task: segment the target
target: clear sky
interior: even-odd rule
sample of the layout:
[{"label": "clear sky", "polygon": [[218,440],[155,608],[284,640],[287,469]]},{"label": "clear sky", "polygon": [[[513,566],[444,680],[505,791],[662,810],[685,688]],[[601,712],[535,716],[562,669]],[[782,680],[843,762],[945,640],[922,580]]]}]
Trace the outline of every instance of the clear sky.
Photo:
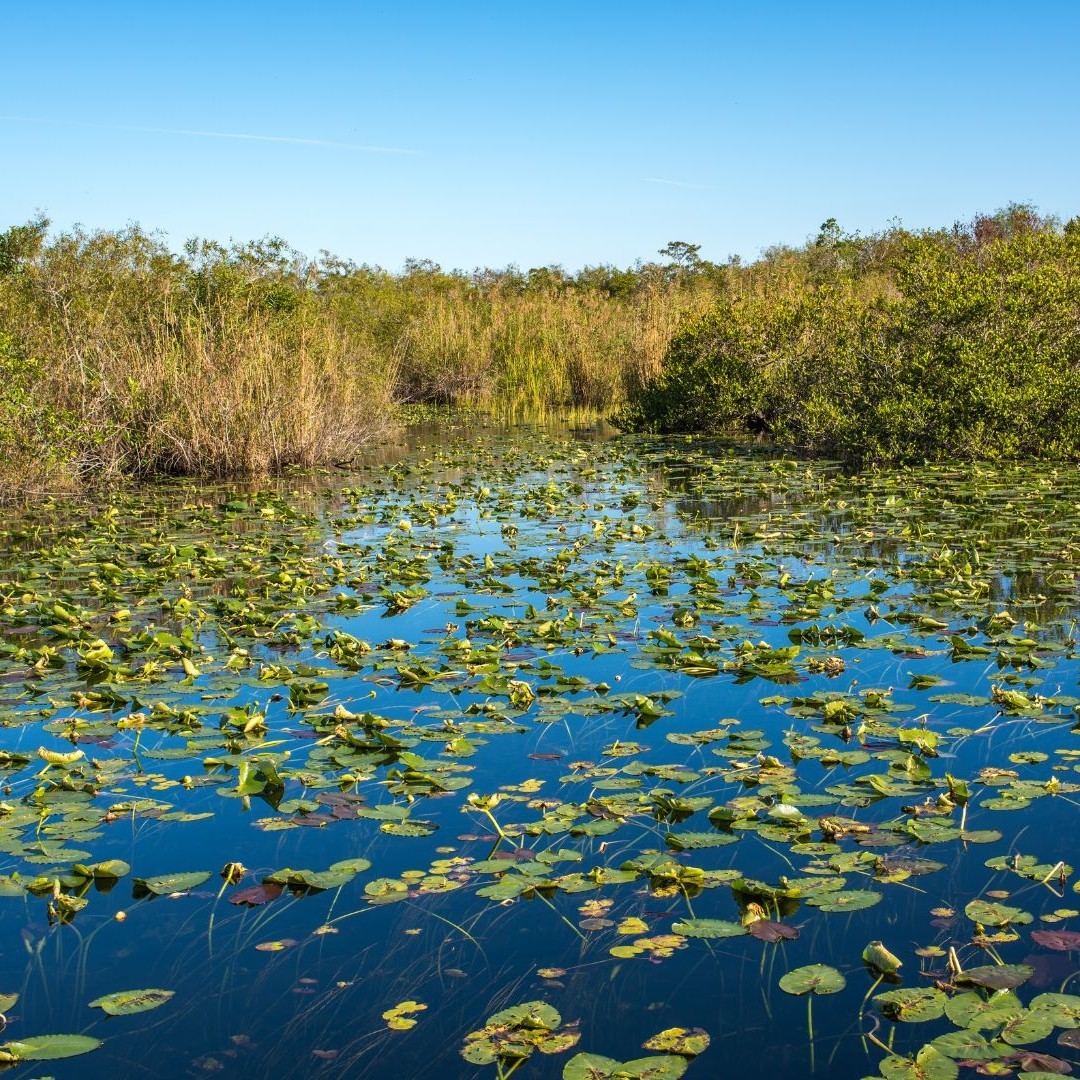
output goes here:
[{"label": "clear sky", "polygon": [[1080,212],[1080,1],[838,0],[503,1],[293,2],[23,2],[0,0],[3,45],[0,66],[0,227],[24,221],[40,208],[59,226],[118,227],[130,222],[163,230],[174,247],[190,236],[245,240],[273,233],[312,255],[320,249],[397,270],[408,256],[434,259],[445,267],[629,264],[675,239],[699,243],[706,258],[750,257],[773,242],[802,243],[830,215],[847,228],[869,231],[897,218],[910,227],[945,225],[1018,199],[1068,218]]}]

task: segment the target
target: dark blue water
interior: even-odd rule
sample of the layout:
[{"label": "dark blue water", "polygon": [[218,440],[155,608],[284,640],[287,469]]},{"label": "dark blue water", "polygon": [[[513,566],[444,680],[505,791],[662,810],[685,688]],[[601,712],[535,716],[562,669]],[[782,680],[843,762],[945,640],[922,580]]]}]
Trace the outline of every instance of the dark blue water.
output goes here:
[{"label": "dark blue water", "polygon": [[[970,479],[928,475],[909,504],[917,477],[843,480],[826,466],[796,465],[802,478],[695,444],[606,443],[529,431],[414,451],[402,464],[274,492],[275,517],[236,511],[231,549],[209,525],[204,538],[230,562],[229,586],[165,573],[154,588],[204,604],[229,589],[279,607],[287,625],[310,613],[318,632],[243,641],[255,664],[233,673],[220,666],[231,648],[212,619],[193,628],[210,655],[190,687],[170,679],[131,687],[138,705],[96,712],[71,703],[70,691],[96,686],[69,663],[24,697],[24,668],[11,659],[0,749],[34,758],[7,774],[12,806],[41,786],[38,746],[69,751],[73,744],[41,725],[78,717],[103,726],[78,744],[103,769],[95,791],[56,796],[118,809],[62,841],[86,862],[122,858],[133,870],[66,923],[48,920],[47,896],[0,897],[0,992],[20,993],[4,1037],[86,1032],[105,1044],[79,1059],[19,1065],[26,1076],[494,1077],[496,1071],[461,1059],[462,1039],[502,1007],[536,999],[551,1003],[582,1037],[569,1053],[533,1056],[514,1075],[555,1078],[579,1049],[624,1060],[643,1056],[642,1041],[668,1027],[704,1028],[713,1046],[689,1067],[691,1076],[810,1076],[805,1000],[779,991],[779,976],[800,964],[831,963],[848,977],[845,991],[814,1000],[816,1074],[833,1077],[874,1075],[884,1054],[859,1034],[893,1027],[861,1004],[874,979],[859,958],[868,941],[882,939],[903,961],[904,985],[931,985],[945,961],[915,948],[954,945],[982,964],[963,906],[997,888],[1036,917],[1070,909],[1077,894],[987,869],[986,859],[1020,852],[1050,863],[1075,856],[1075,651],[1014,647],[1037,665],[998,662],[1007,646],[978,625],[1006,605],[1040,644],[1070,642],[1075,593],[1063,588],[1072,528],[1035,506],[996,538],[984,519],[986,494],[961,505]],[[648,851],[667,852],[677,863],[772,882],[830,871],[767,830],[737,827],[730,845],[671,853],[665,833],[711,829],[703,811],[676,823],[639,811],[597,836],[537,827],[555,804],[666,791],[721,807],[765,790],[769,805],[804,799],[808,843],[823,839],[813,819],[834,813],[876,826],[906,818],[959,822],[930,813],[949,773],[974,785],[964,825],[980,842],[925,843],[886,830],[879,845],[841,839],[838,849],[942,862],[940,871],[883,883],[865,870],[844,873],[848,888],[880,892],[876,906],[841,914],[790,901],[781,912],[800,937],[774,945],[749,937],[683,940],[666,955],[613,956],[608,951],[692,917],[739,921],[741,909],[728,885],[658,896],[644,878],[579,894],[552,889],[498,903],[476,894],[496,879],[467,870],[496,851],[571,851],[550,874],[618,867]],[[890,689],[890,723],[939,735],[929,783],[877,801],[850,799],[860,775],[898,775],[897,741],[788,713],[793,697]],[[412,758],[350,769],[323,754],[334,724],[308,722],[339,707],[379,715],[423,762],[452,767],[469,785],[440,792],[401,784]],[[792,679],[725,671],[703,678],[668,669],[654,632],[716,640],[706,656],[733,661],[740,641],[790,647],[793,628],[815,626],[864,635],[850,644],[802,647]],[[222,758],[221,714],[247,704],[266,712],[266,733],[241,755],[288,754],[285,797],[318,803],[319,824],[298,827],[276,798],[233,797],[238,771],[203,762]],[[341,888],[238,907],[228,897],[285,867],[319,870],[357,856],[373,865]],[[165,489],[140,499],[119,530],[124,542],[162,546],[182,504],[202,496]],[[358,598],[360,611],[340,611],[323,594],[291,604],[266,584],[267,558],[335,577],[334,592]],[[1023,994],[1058,988],[1077,970],[1071,954],[1038,949],[1026,929],[995,947],[1005,961],[1034,960],[1037,974]],[[193,737],[115,727],[116,720],[160,700],[206,708]],[[334,816],[325,796],[343,793],[438,826],[429,836],[390,835],[375,818]],[[986,808],[999,789],[975,778],[989,766],[1064,788],[1008,810]],[[287,680],[259,674],[259,664],[311,665],[328,684],[327,698],[304,711],[289,708]],[[152,1012],[105,1018],[86,1003],[106,993],[146,986],[175,991],[171,1002]],[[992,685],[1065,699],[1035,715],[1007,715],[997,703],[932,702],[939,693],[989,698]],[[181,895],[134,900],[131,878],[211,870],[207,882]],[[64,589],[107,604],[130,603],[132,581],[88,592],[94,561],[72,555]],[[378,590],[401,591],[402,565],[422,566],[425,596],[400,614],[388,614]],[[791,757],[789,742],[801,733],[840,753],[862,749],[872,756],[852,766]],[[338,629],[373,645],[352,673],[328,658],[326,640]],[[62,875],[72,859],[27,861],[30,845],[8,854],[0,873]],[[952,1024],[897,1025],[893,1049],[907,1053]],[[650,721],[603,703],[627,694],[647,694],[666,713]],[[746,742],[688,745],[668,739],[728,723]],[[412,1030],[390,1031],[381,1014],[405,1000],[425,1004]],[[281,561],[281,507],[292,505],[310,517]],[[364,887],[378,877],[405,883],[406,900],[372,905]],[[466,798],[502,792],[493,814],[514,840],[499,844],[492,825]],[[688,781],[618,771],[632,761],[693,771]],[[417,689],[402,684],[398,666],[428,663],[441,677]],[[446,643],[466,639],[490,651],[487,673]],[[979,551],[985,573],[940,554],[950,544]],[[498,677],[527,681],[536,700],[515,706]],[[241,886],[225,887],[217,871],[231,861],[248,868]],[[954,633],[989,652],[963,660],[949,643]],[[792,770],[778,781],[757,772],[761,754]],[[543,614],[564,624],[549,640],[534,634]],[[839,675],[809,668],[811,656],[844,662]],[[190,625],[173,610],[155,611],[158,627]],[[451,891],[425,890],[435,860]],[[618,923],[632,916],[648,930],[619,935]],[[1010,753],[1045,752],[1046,761],[1009,762]],[[56,507],[57,536],[77,507]],[[632,741],[642,748],[627,758],[609,752]],[[930,688],[910,685],[923,674],[945,680]]]}]

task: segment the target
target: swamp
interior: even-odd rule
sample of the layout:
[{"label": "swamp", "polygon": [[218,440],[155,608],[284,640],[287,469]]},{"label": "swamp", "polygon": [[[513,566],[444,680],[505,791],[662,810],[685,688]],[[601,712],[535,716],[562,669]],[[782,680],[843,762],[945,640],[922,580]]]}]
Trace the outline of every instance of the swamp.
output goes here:
[{"label": "swamp", "polygon": [[1080,469],[1052,464],[929,464],[861,471],[702,436],[618,435],[601,423],[461,423],[448,416],[349,468],[295,471],[255,483],[154,480],[96,495],[44,497],[5,512],[0,529],[0,1014],[0,1063],[28,1077],[200,1076],[529,1078],[882,1077],[904,1080],[1068,1075],[1080,1059],[1080,898],[1074,870],[1080,763],[1078,672]]}]

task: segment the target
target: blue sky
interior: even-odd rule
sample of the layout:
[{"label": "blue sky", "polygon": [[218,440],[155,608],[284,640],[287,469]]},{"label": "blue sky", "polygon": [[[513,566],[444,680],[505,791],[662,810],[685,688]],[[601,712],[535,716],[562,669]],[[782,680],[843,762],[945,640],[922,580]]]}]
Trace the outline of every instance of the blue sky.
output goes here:
[{"label": "blue sky", "polygon": [[4,56],[0,69],[0,228],[25,220],[40,208],[59,226],[118,227],[133,221],[164,231],[175,247],[191,236],[245,240],[274,233],[310,254],[322,249],[396,270],[408,256],[434,259],[446,267],[629,264],[675,239],[699,243],[706,258],[750,257],[773,242],[800,243],[831,215],[849,229],[872,230],[895,218],[910,226],[943,225],[1020,199],[1067,218],[1080,213],[1080,2],[1067,0],[1021,5],[998,0],[741,2],[445,3],[202,3],[9,3],[3,4]]}]

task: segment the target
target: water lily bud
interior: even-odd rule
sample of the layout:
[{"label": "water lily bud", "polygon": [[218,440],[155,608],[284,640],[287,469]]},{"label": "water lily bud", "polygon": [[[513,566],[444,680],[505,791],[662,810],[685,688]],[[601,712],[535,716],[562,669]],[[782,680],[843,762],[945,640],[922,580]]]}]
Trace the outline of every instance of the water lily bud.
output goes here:
[{"label": "water lily bud", "polygon": [[902,961],[883,945],[882,941],[871,941],[863,951],[862,958],[868,965],[885,975],[895,974],[902,965]]}]

